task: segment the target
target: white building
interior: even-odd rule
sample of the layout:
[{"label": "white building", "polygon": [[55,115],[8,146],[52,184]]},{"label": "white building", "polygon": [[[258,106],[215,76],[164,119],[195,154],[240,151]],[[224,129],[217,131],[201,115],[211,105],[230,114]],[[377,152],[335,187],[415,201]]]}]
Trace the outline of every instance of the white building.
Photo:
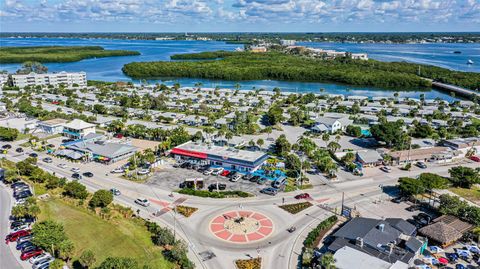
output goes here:
[{"label": "white building", "polygon": [[280,40],[280,44],[283,46],[294,46],[296,43],[296,41],[294,40]]},{"label": "white building", "polygon": [[74,139],[81,139],[88,134],[97,132],[94,124],[91,124],[79,119],[75,119],[70,122],[66,124],[64,124],[63,132],[64,136]]},{"label": "white building", "polygon": [[7,83],[8,79],[8,74],[2,73],[0,75],[0,88],[4,86]]},{"label": "white building", "polygon": [[55,73],[39,74],[35,73],[25,74],[12,74],[13,85],[18,87],[23,88],[27,86],[33,86],[42,85],[40,86],[49,85],[57,86],[63,84],[67,86],[72,86],[75,84],[79,86],[83,87],[87,86],[86,72],[81,72],[69,73],[62,71],[63,72]]},{"label": "white building", "polygon": [[347,126],[352,124],[354,122],[346,117],[319,117],[315,120],[315,124],[312,128],[312,131],[320,133],[328,133],[332,134],[337,132],[338,131],[345,131],[345,130]]}]

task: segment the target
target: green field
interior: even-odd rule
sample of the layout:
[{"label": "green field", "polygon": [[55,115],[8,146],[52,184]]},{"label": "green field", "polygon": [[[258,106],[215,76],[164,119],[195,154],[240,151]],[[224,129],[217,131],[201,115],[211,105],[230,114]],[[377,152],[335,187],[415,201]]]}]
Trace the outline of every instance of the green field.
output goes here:
[{"label": "green field", "polygon": [[431,82],[423,78],[427,78],[472,89],[477,88],[480,83],[480,73],[453,71],[438,67],[402,62],[382,62],[374,60],[355,60],[344,58],[329,60],[316,59],[278,52],[258,53],[217,51],[188,54],[172,55],[171,60],[189,60],[183,61],[135,62],[124,65],[123,72],[128,76],[139,79],[144,78],[179,77],[202,78],[240,81],[245,80],[279,80],[317,82],[333,82],[354,85],[407,90],[416,90],[431,87]]},{"label": "green field", "polygon": [[96,255],[97,265],[101,263],[104,259],[110,256],[121,257],[130,257],[136,259],[140,265],[147,265],[151,268],[174,268],[173,264],[165,260],[161,253],[162,249],[154,245],[150,238],[150,234],[142,224],[133,219],[115,218],[117,219],[107,221],[92,213],[85,209],[71,205],[59,199],[52,199],[47,201],[38,201],[42,212],[39,218],[40,221],[49,219],[61,222],[64,225],[66,233],[75,245],[75,257],[79,257],[83,251],[88,249],[93,251]]},{"label": "green field", "polygon": [[474,185],[471,189],[457,188],[450,188],[449,190],[458,195],[474,203],[479,204],[480,204],[480,187],[476,187]]},{"label": "green field", "polygon": [[39,46],[37,47],[4,47],[0,48],[0,63],[22,63],[28,61],[34,61],[43,63],[54,62],[74,62],[89,58],[103,57],[138,55],[141,54],[137,51],[117,50],[106,50],[102,47],[98,46]]}]

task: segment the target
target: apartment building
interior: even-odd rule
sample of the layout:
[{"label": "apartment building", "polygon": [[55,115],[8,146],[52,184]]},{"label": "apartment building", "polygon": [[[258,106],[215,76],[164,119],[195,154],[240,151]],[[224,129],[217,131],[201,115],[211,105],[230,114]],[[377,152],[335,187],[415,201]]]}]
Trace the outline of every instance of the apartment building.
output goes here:
[{"label": "apartment building", "polygon": [[62,72],[56,73],[36,74],[38,73],[22,74],[12,74],[13,85],[22,88],[27,87],[25,86],[50,85],[57,86],[61,84],[68,86],[72,86],[75,84],[79,86],[83,87],[87,86],[86,72],[77,72],[71,73],[63,71]]}]

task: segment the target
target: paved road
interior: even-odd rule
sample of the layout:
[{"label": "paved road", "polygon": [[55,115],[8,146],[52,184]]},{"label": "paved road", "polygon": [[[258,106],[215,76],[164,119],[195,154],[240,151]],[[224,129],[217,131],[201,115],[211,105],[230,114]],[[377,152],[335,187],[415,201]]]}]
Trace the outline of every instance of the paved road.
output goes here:
[{"label": "paved road", "polygon": [[11,208],[11,192],[9,192],[6,186],[0,183],[0,236],[2,240],[0,243],[0,268],[11,269],[22,268],[22,267],[17,260],[9,246],[2,241],[9,232],[9,219]]},{"label": "paved road", "polygon": [[[289,193],[282,193],[274,197],[263,195],[246,199],[214,199],[177,195],[169,197],[170,192],[150,185],[128,181],[112,175],[105,175],[105,166],[94,163],[69,165],[81,168],[81,172],[90,171],[96,175],[92,178],[85,178],[80,181],[91,191],[115,187],[121,191],[122,195],[114,198],[117,203],[131,207],[135,210],[139,209],[142,217],[150,219],[160,224],[171,228],[175,227],[178,235],[190,245],[189,258],[197,264],[197,268],[234,268],[233,261],[237,259],[260,255],[263,259],[263,268],[295,268],[296,263],[303,239],[310,229],[330,214],[332,214],[317,206],[314,206],[294,216],[278,208],[284,197],[287,204],[297,200],[292,197],[299,192]],[[352,206],[362,204],[368,205],[368,201],[378,198],[382,193],[380,186],[394,185],[397,181],[399,176],[408,176],[413,177],[423,172],[429,172],[447,175],[449,168],[456,164],[432,166],[425,170],[415,169],[409,172],[401,171],[396,169],[390,174],[376,171],[368,177],[354,177],[344,181],[335,183],[329,182],[320,176],[312,176],[315,188],[308,191],[315,200],[311,201],[316,205],[323,203],[328,203],[332,207],[339,206],[344,191],[346,204]],[[212,236],[208,228],[208,224],[213,217],[226,211],[239,208],[240,204],[245,209],[258,211],[267,215],[273,220],[275,226],[272,235],[266,239],[257,243],[233,244],[221,241]],[[176,216],[168,209],[175,200],[182,197],[187,198],[182,204],[199,208],[197,212],[188,219],[181,216]],[[54,162],[50,164],[39,161],[38,166],[59,176],[70,178],[71,172],[67,169],[60,168],[56,165],[64,161],[54,158]],[[148,208],[140,207],[133,202],[137,197],[145,197],[155,202]],[[198,253],[206,250],[215,252],[217,258],[207,261],[203,261],[199,258]],[[19,161],[27,157],[10,151],[8,158],[14,161]],[[298,230],[292,234],[286,232],[287,227],[296,226]],[[165,213],[157,217],[151,214],[162,209]],[[473,167],[478,167],[477,163],[467,163],[462,165]],[[39,160],[47,155],[40,153]]]}]

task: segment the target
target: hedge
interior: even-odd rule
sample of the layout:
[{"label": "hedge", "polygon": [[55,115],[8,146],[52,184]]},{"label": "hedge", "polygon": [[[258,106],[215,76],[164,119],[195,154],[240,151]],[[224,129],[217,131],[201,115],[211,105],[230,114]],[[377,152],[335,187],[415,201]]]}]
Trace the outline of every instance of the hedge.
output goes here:
[{"label": "hedge", "polygon": [[309,248],[314,247],[314,243],[317,239],[317,238],[321,233],[324,230],[329,228],[336,223],[338,219],[337,216],[331,216],[323,221],[317,225],[317,227],[312,230],[307,236],[303,243],[304,247]]}]

